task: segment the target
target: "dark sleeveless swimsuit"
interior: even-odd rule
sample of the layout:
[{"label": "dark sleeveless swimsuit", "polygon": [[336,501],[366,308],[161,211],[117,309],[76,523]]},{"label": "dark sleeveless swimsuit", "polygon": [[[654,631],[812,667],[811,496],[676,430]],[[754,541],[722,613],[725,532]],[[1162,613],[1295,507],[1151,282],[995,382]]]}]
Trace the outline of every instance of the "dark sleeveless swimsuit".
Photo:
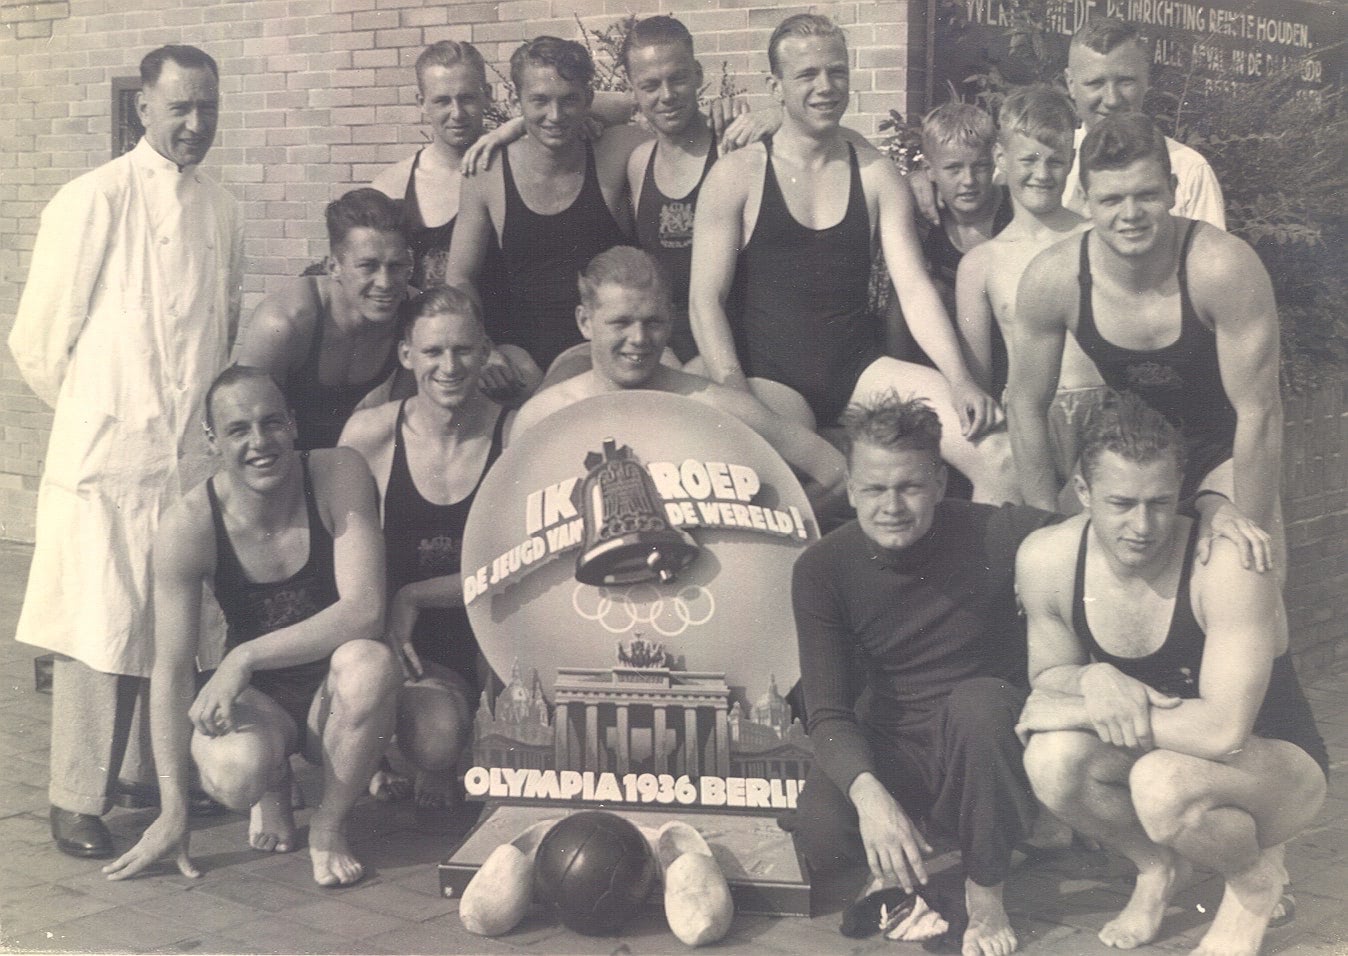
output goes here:
[{"label": "dark sleeveless swimsuit", "polygon": [[[965,253],[956,247],[950,239],[945,227],[950,214],[944,207],[940,211],[941,223],[928,228],[921,244],[923,255],[948,314],[955,316],[955,291],[958,266]],[[1006,346],[999,325],[995,321],[991,325],[992,359],[992,396],[1001,396],[1006,384],[1009,364]],[[999,204],[995,211],[992,226],[992,237],[998,235],[1012,220],[1014,212],[1007,187],[999,186]],[[917,353],[912,360],[929,367],[936,366],[917,345]]]},{"label": "dark sleeveless swimsuit", "polygon": [[750,239],[739,254],[727,311],[738,356],[746,375],[774,380],[792,387],[806,399],[821,427],[835,422],[847,404],[863,371],[884,352],[881,325],[869,309],[868,290],[871,262],[871,228],[855,150],[848,144],[850,171],[849,197],[843,220],[827,229],[809,229],[793,219],[779,187],[772,159],[772,140],[764,140],[767,157],[760,210]]},{"label": "dark sleeveless swimsuit", "polygon": [[[407,182],[403,199],[403,229],[414,257],[414,268],[410,284],[421,292],[446,283],[447,265],[457,215],[438,226],[426,226],[420,211],[416,186],[416,175],[423,150],[419,150],[414,159]],[[484,323],[489,336],[494,339],[499,333],[502,313],[505,307],[505,283],[500,248],[493,234],[482,272],[474,282],[482,302]]]},{"label": "dark sleeveless swimsuit", "polygon": [[[403,433],[405,400],[399,409],[395,427],[394,450],[384,500],[384,534],[389,598],[408,583],[459,573],[463,531],[480,482],[500,455],[506,414],[502,411],[496,422],[487,459],[477,483],[463,499],[445,506],[427,501],[417,489],[408,466]],[[420,660],[436,662],[462,675],[474,689],[478,689],[477,662],[479,650],[464,607],[421,610],[413,634],[413,643]]]},{"label": "dark sleeveless swimsuit", "polygon": [[313,333],[308,353],[300,368],[290,373],[282,390],[295,417],[298,433],[296,448],[303,450],[335,447],[346,423],[358,404],[371,390],[385,381],[398,366],[395,344],[390,340],[386,359],[376,374],[364,383],[325,386],[319,379],[319,370],[325,324],[324,318],[320,315]]},{"label": "dark sleeveless swimsuit", "polygon": [[709,148],[704,166],[696,185],[682,198],[669,198],[658,187],[655,176],[655,161],[657,149],[653,149],[645,170],[636,217],[636,233],[639,244],[661,267],[669,284],[675,310],[673,328],[669,343],[681,362],[690,361],[698,352],[691,330],[688,316],[692,242],[695,208],[701,186],[717,158],[717,150],[714,141]]},{"label": "dark sleeveless swimsuit", "polygon": [[[1151,653],[1136,657],[1120,657],[1103,650],[1094,637],[1087,620],[1084,599],[1084,588],[1089,522],[1083,530],[1076,565],[1072,610],[1073,628],[1084,642],[1093,661],[1109,663],[1125,674],[1171,696],[1192,699],[1199,696],[1199,677],[1205,643],[1205,634],[1194,617],[1190,596],[1190,584],[1198,527],[1196,520],[1187,543],[1170,626],[1162,645]],[[1300,685],[1289,652],[1273,659],[1268,686],[1252,730],[1254,735],[1267,739],[1287,741],[1301,748],[1316,761],[1328,777],[1328,756],[1311,711]]]},{"label": "dark sleeveless swimsuit", "polygon": [[1081,236],[1079,269],[1080,299],[1076,341],[1110,387],[1135,392],[1183,433],[1188,460],[1181,496],[1190,497],[1213,469],[1232,457],[1237,415],[1222,384],[1215,332],[1200,321],[1191,300],[1187,284],[1186,261],[1197,222],[1183,219],[1186,224],[1177,266],[1181,316],[1180,332],[1177,341],[1156,350],[1136,350],[1120,347],[1104,339],[1094,320],[1089,255],[1089,231]]},{"label": "dark sleeveless swimsuit", "polygon": [[421,214],[416,189],[416,176],[424,149],[416,153],[409,174],[403,199],[403,230],[414,257],[414,268],[410,282],[412,286],[423,291],[432,287],[445,284],[446,268],[456,216],[438,226],[427,226]]},{"label": "dark sleeveless swimsuit", "polygon": [[552,215],[538,215],[527,206],[518,192],[507,150],[501,152],[505,194],[505,212],[501,242],[506,278],[507,306],[504,325],[494,341],[524,347],[543,371],[566,349],[584,340],[576,324],[575,308],[579,303],[577,276],[594,256],[615,246],[629,243],[606,204],[597,175],[593,146],[587,143],[585,172],[582,186],[571,207]]},{"label": "dark sleeveless swimsuit", "polygon": [[[339,597],[335,580],[332,536],[324,526],[315,501],[306,452],[300,455],[309,534],[309,555],[304,565],[293,576],[274,582],[254,582],[247,577],[230,540],[212,477],[206,484],[215,534],[216,566],[212,588],[227,623],[226,648],[230,650],[263,635],[303,621],[335,603]],[[269,696],[289,714],[298,726],[302,748],[310,705],[328,674],[330,655],[319,660],[283,668],[254,671],[249,684]]]}]

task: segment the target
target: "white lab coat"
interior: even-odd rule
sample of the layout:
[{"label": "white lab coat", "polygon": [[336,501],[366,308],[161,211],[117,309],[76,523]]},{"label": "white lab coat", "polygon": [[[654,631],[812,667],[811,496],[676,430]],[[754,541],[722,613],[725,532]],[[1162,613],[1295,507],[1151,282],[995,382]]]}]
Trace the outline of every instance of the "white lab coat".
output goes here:
[{"label": "white lab coat", "polygon": [[25,382],[56,411],[38,496],[35,551],[16,639],[74,657],[102,672],[148,676],[152,664],[151,545],[161,511],[184,491],[183,482],[204,477],[198,421],[202,399],[215,374],[226,364],[238,319],[242,279],[242,219],[233,196],[195,167],[180,169],[143,141],[132,151],[68,183],[45,208],[9,344]]}]

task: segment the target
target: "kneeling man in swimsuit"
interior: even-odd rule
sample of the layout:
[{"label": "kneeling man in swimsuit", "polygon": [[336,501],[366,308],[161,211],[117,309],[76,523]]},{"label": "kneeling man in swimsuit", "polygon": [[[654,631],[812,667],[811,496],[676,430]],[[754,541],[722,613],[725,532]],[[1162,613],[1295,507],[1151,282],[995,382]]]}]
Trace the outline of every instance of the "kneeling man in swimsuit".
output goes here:
[{"label": "kneeling man in swimsuit", "polygon": [[1185,446],[1172,424],[1137,395],[1110,393],[1086,429],[1076,487],[1085,513],[1029,536],[1017,556],[1017,587],[1028,616],[1031,692],[1016,731],[1028,742],[1024,763],[1037,796],[1065,822],[1126,855],[1139,869],[1127,907],[1098,934],[1106,945],[1126,949],[1146,944],[1157,935],[1169,900],[1194,864],[1214,870],[1225,879],[1225,893],[1212,925],[1195,952],[1203,954],[1256,954],[1287,880],[1283,847],[1315,818],[1326,793],[1327,756],[1288,655],[1276,577],[1246,567],[1231,542],[1213,541],[1206,563],[1199,562],[1195,522],[1176,513],[1185,464]]},{"label": "kneeling man in swimsuit", "polygon": [[[277,383],[260,369],[232,365],[219,375],[206,396],[206,426],[210,443],[220,457],[219,473],[181,499],[161,520],[155,544],[155,656],[151,686],[151,724],[163,801],[161,814],[132,849],[103,870],[114,880],[134,875],[165,854],[176,851],[178,868],[189,878],[199,874],[189,857],[187,790],[190,756],[209,795],[234,810],[250,810],[249,842],[257,850],[285,852],[295,848],[297,836],[290,806],[290,754],[299,753],[324,768],[323,801],[310,819],[309,842],[315,881],[324,887],[354,883],[364,874],[344,834],[347,815],[375,769],[384,741],[392,732],[399,673],[392,653],[379,641],[383,621],[385,576],[375,486],[364,460],[352,449],[295,451],[296,428]],[[225,658],[199,692],[194,687],[203,593],[209,586],[228,623]]]},{"label": "kneeling man in swimsuit", "polygon": [[[454,768],[471,735],[474,710],[489,673],[468,620],[460,577],[461,542],[476,492],[501,450],[505,410],[482,393],[481,377],[491,349],[479,307],[465,292],[443,285],[420,295],[404,307],[397,355],[416,382],[416,395],[355,413],[342,433],[341,444],[356,449],[370,466],[381,494],[389,602],[385,640],[401,661],[406,680],[399,694],[397,728],[398,747],[416,769],[413,795],[418,807],[449,808],[456,798]],[[386,770],[371,785],[376,798],[395,797],[406,785]]]}]

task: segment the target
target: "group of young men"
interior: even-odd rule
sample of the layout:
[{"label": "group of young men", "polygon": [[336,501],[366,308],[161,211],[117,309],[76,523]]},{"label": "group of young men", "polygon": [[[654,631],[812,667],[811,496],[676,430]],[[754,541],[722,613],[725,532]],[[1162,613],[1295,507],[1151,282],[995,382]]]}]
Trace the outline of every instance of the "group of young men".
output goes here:
[{"label": "group of young men", "polygon": [[[1324,792],[1325,755],[1289,663],[1278,584],[1285,565],[1277,505],[1280,419],[1276,316],[1267,277],[1250,247],[1223,232],[1212,171],[1139,113],[1150,58],[1135,31],[1116,21],[1092,21],[1072,42],[1065,92],[1045,86],[1011,92],[997,119],[961,103],[936,108],[923,125],[927,173],[904,180],[878,151],[840,125],[850,99],[847,40],[827,18],[789,16],[768,43],[770,115],[739,118],[721,139],[698,104],[703,78],[688,31],[671,16],[636,21],[621,52],[632,100],[596,99],[585,47],[547,36],[521,45],[510,65],[522,117],[486,133],[487,67],[471,44],[441,41],[416,61],[417,97],[432,136],[424,149],[328,206],[328,267],[266,297],[235,342],[242,230],[232,199],[195,169],[212,143],[219,100],[216,63],[193,47],[163,47],[142,63],[141,146],[63,188],[46,212],[10,345],[27,380],[58,412],[39,501],[38,543],[18,639],[61,651],[54,696],[52,833],[63,852],[99,858],[115,853],[101,820],[120,781],[150,789],[129,726],[148,711],[162,812],[137,845],[104,869],[127,878],[170,852],[190,875],[189,814],[208,797],[251,815],[249,843],[263,851],[296,847],[290,755],[322,764],[325,789],[308,834],[315,880],[333,886],[361,878],[343,824],[361,793],[400,790],[380,761],[391,738],[413,768],[417,802],[445,806],[487,674],[466,618],[458,578],[462,532],[478,485],[509,440],[563,407],[611,390],[658,389],[702,401],[750,424],[799,473],[828,535],[802,555],[793,581],[804,703],[817,761],[789,826],[812,871],[866,866],[876,886],[922,884],[932,835],[948,833],[962,849],[967,918],[951,921],[965,956],[1001,956],[1017,946],[1001,897],[1013,850],[1042,804],[1139,865],[1133,898],[1100,938],[1124,949],[1149,941],[1192,862],[1221,872],[1228,890],[1201,952],[1254,952],[1285,888],[1281,846],[1311,819]],[[881,249],[899,308],[874,316],[868,294],[873,250]],[[944,500],[948,463],[971,480],[974,502]],[[200,411],[211,456],[201,465],[189,421]],[[935,367],[903,360],[909,333]],[[1215,197],[1216,228],[1188,220]],[[218,648],[210,609],[218,603],[228,629]]]}]

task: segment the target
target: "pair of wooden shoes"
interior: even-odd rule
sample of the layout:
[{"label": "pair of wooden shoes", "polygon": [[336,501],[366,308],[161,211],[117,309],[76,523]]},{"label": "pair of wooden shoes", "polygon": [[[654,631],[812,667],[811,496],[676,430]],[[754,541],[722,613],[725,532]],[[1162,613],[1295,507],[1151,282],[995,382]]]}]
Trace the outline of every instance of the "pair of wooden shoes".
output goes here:
[{"label": "pair of wooden shoes", "polygon": [[[693,826],[672,820],[657,831],[642,830],[661,868],[666,918],[672,932],[688,946],[698,946],[717,941],[727,933],[735,913],[728,885],[705,840]],[[539,844],[557,820],[545,820],[526,829],[510,842],[495,848],[465,889],[458,911],[464,927],[477,935],[498,936],[509,932],[522,920],[533,897],[534,858]]]}]

